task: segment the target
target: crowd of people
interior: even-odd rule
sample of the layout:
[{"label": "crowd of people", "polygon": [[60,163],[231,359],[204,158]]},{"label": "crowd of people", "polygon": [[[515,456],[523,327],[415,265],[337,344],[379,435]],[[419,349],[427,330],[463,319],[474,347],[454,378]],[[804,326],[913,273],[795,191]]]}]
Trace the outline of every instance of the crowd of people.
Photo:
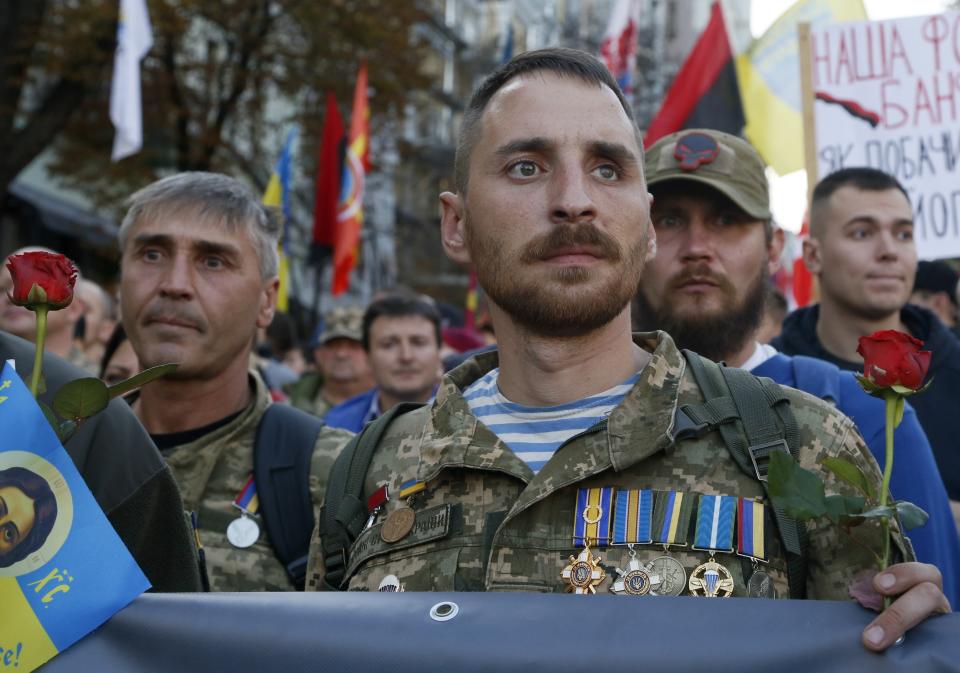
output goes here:
[{"label": "crowd of people", "polygon": [[[849,168],[826,177],[815,188],[803,260],[819,282],[819,302],[791,313],[769,283],[785,242],[772,217],[764,164],[757,151],[741,138],[706,129],[681,130],[645,150],[628,104],[604,67],[586,53],[554,49],[522,54],[492,73],[477,90],[465,111],[454,169],[455,191],[441,194],[441,240],[448,257],[475,270],[486,296],[491,323],[478,331],[449,320],[434,299],[406,288],[381,292],[366,306],[340,306],[326,313],[309,343],[302,344],[286,315],[276,313],[278,221],[240,181],[214,173],[182,173],[164,178],[131,195],[119,233],[120,269],[118,297],[83,278],[71,307],[51,314],[46,343],[55,377],[68,378],[84,369],[112,383],[149,366],[175,361],[177,371],[127,396],[65,446],[156,590],[478,590],[849,599],[849,587],[876,564],[870,551],[884,547],[883,528],[867,524],[852,534],[825,522],[797,522],[773,510],[766,495],[766,453],[754,453],[745,467],[719,426],[742,417],[703,383],[723,363],[784,385],[758,383],[778,421],[769,426],[802,466],[821,475],[831,493],[853,494],[850,486],[824,470],[823,459],[839,456],[857,465],[878,489],[885,442],[883,402],[864,393],[852,373],[861,369],[857,338],[885,328],[911,333],[933,351],[932,384],[913,398],[898,429],[891,492],[924,508],[930,520],[917,530],[891,532],[897,563],[875,576],[873,588],[897,600],[863,632],[866,647],[884,650],[908,628],[960,600],[960,455],[951,439],[960,434],[960,416],[952,413],[960,386],[956,274],[948,264],[917,262],[910,197],[895,178],[871,168]],[[0,270],[0,356],[27,359],[34,315],[5,299],[11,277]],[[732,537],[748,512],[768,531],[757,548]],[[106,441],[113,447],[92,462],[81,458]],[[133,465],[120,477],[108,456]],[[701,418],[696,432],[678,422]],[[179,511],[193,512],[191,532]]]}]

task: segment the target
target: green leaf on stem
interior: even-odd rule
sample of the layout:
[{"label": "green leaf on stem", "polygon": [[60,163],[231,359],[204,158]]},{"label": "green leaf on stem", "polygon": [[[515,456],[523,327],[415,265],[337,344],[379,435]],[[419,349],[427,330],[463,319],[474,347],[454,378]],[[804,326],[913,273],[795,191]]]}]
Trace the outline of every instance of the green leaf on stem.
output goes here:
[{"label": "green leaf on stem", "polygon": [[924,525],[930,516],[921,508],[911,502],[903,501],[895,502],[895,508],[900,518],[901,525],[906,531]]},{"label": "green leaf on stem", "polygon": [[168,363],[149,368],[137,374],[130,378],[113,385],[108,388],[109,397],[112,398],[123,395],[149,382],[166,375],[176,370],[179,365]]},{"label": "green leaf on stem", "polygon": [[873,501],[877,501],[877,494],[873,485],[861,470],[854,464],[846,460],[838,458],[828,458],[823,461],[823,465],[841,480],[854,487],[867,498]]},{"label": "green leaf on stem", "polygon": [[865,499],[859,496],[830,495],[825,498],[825,503],[828,517],[833,523],[851,526],[858,525],[864,521],[860,516],[864,509],[865,503]]},{"label": "green leaf on stem", "polygon": [[778,505],[783,507],[789,516],[799,520],[806,520],[822,516],[827,513],[827,507],[823,483],[817,475],[801,467],[791,456],[779,451],[771,454],[768,475],[768,489],[771,497]]},{"label": "green leaf on stem", "polygon": [[74,380],[64,385],[56,394],[53,401],[53,409],[62,417],[73,420],[83,419],[98,413],[107,407],[110,399],[107,387],[100,379],[90,377]]}]

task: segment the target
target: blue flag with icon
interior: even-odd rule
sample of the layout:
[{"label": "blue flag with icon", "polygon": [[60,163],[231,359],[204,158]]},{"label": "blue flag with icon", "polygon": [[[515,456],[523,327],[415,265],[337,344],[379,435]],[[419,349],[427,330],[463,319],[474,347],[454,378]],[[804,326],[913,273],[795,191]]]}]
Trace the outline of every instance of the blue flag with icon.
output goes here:
[{"label": "blue flag with icon", "polygon": [[99,626],[151,585],[106,518],[33,397],[9,363],[5,364],[0,375],[0,671],[32,671]]}]

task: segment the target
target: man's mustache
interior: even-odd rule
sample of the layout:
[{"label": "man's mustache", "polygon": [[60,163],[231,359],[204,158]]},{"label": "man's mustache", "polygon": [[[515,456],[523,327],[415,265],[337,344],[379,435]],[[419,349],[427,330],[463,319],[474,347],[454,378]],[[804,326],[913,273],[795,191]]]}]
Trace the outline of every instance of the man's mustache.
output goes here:
[{"label": "man's mustache", "polygon": [[706,281],[711,283],[726,291],[732,290],[732,285],[726,277],[716,273],[706,266],[702,265],[688,266],[682,271],[671,279],[668,285],[668,289],[678,289],[684,285],[692,281]]},{"label": "man's mustache", "polygon": [[194,328],[200,331],[206,331],[206,322],[203,317],[196,311],[186,306],[179,306],[175,307],[162,303],[157,303],[146,308],[141,318],[142,322],[146,324],[152,322],[172,322]]},{"label": "man's mustache", "polygon": [[563,225],[554,228],[546,234],[535,239],[526,245],[521,259],[525,262],[535,262],[550,258],[567,249],[575,246],[589,248],[591,253],[600,258],[618,262],[622,257],[622,252],[618,243],[611,237],[594,226],[589,224]]}]

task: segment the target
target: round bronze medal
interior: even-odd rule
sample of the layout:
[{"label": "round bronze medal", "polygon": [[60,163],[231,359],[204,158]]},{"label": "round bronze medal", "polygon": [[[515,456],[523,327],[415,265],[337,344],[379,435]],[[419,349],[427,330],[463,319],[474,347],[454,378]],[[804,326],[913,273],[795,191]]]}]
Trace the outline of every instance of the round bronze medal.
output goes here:
[{"label": "round bronze medal", "polygon": [[408,507],[401,507],[390,514],[382,525],[380,532],[381,539],[385,542],[391,544],[400,541],[409,534],[413,527],[416,516],[413,510]]}]

